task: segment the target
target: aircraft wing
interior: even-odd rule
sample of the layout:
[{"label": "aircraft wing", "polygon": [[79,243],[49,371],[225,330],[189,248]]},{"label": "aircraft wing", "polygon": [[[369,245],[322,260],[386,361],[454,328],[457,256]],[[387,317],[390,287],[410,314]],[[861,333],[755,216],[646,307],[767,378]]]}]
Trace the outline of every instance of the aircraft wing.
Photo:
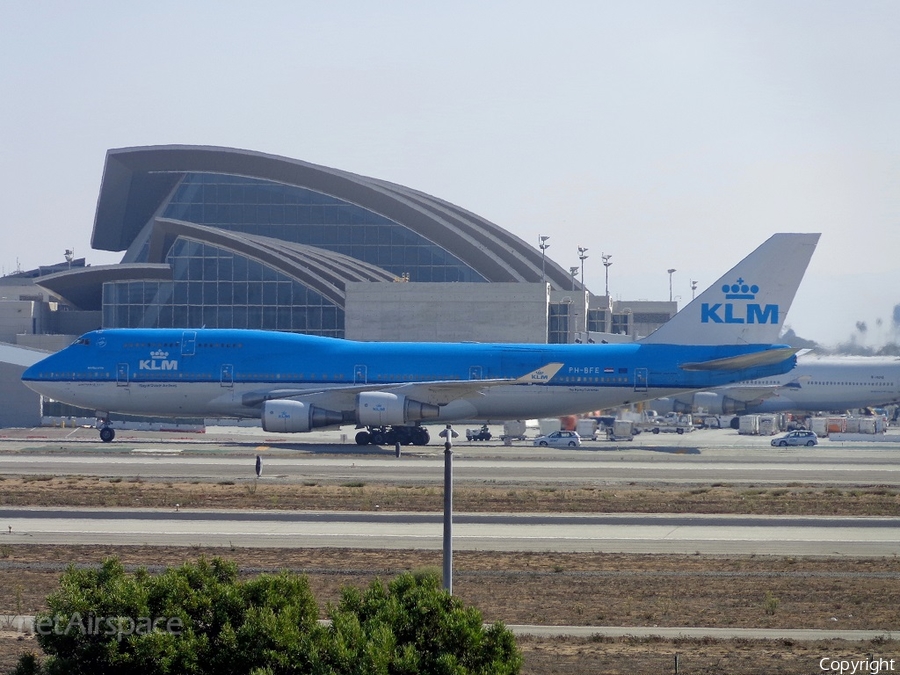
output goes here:
[{"label": "aircraft wing", "polygon": [[744,385],[739,383],[721,388],[722,392],[727,392],[727,396],[732,399],[746,403],[755,402],[761,402],[772,397],[778,396],[783,392],[787,392],[801,388],[803,381],[810,380],[809,376],[802,376],[786,383],[780,385],[762,386],[758,386]]},{"label": "aircraft wing", "polygon": [[243,395],[243,404],[251,408],[268,400],[285,399],[301,400],[318,406],[336,410],[352,409],[355,405],[355,398],[359,393],[371,391],[383,391],[403,395],[421,402],[441,406],[463,397],[482,392],[486,389],[501,385],[529,385],[547,383],[562,367],[563,363],[550,363],[518,378],[489,379],[481,380],[455,380],[386,384],[358,384],[329,388],[283,388],[250,392]]},{"label": "aircraft wing", "polygon": [[743,386],[738,385],[727,387],[727,397],[743,403],[761,402],[778,394],[779,386],[761,387]]}]

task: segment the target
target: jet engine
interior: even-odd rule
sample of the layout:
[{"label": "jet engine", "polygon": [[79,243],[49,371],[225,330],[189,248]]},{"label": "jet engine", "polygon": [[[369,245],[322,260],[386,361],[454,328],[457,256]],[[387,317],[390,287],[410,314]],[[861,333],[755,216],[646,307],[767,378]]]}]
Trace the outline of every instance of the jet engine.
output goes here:
[{"label": "jet engine", "polygon": [[680,414],[685,414],[693,412],[693,394],[682,394],[680,395],[661,398],[651,402],[649,407],[656,411],[660,414],[664,414],[672,412]]},{"label": "jet engine", "polygon": [[440,406],[433,405],[410,399],[403,395],[399,395],[388,392],[375,392],[361,392],[357,398],[357,420],[359,424],[366,426],[403,425],[416,421],[438,417],[440,413]]},{"label": "jet engine", "polygon": [[652,402],[649,406],[661,414],[672,412],[681,414],[696,413],[702,411],[712,415],[732,415],[747,412],[747,403],[716,392],[695,392],[662,398]]},{"label": "jet engine", "polygon": [[262,413],[262,426],[265,431],[283,433],[309,432],[312,428],[340,424],[344,421],[341,413],[316,407],[303,402],[288,400],[271,400],[264,403]]},{"label": "jet engine", "polygon": [[693,395],[693,403],[695,410],[701,408],[711,414],[718,415],[734,415],[746,412],[747,406],[746,402],[735,399],[716,392],[698,392]]}]

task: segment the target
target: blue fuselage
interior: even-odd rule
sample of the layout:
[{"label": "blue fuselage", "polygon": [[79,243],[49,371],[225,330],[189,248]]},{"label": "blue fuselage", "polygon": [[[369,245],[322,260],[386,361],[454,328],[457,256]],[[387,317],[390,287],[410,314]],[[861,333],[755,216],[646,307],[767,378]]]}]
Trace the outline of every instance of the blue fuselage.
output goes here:
[{"label": "blue fuselage", "polygon": [[588,411],[787,372],[795,363],[793,356],[768,365],[726,369],[683,369],[683,365],[702,363],[766,351],[783,345],[751,345],[689,346],[639,343],[592,345],[396,343],[368,343],[287,333],[245,330],[112,329],[89,332],[73,344],[26,370],[22,380],[31,388],[55,400],[108,412],[145,414],[259,417],[259,399],[247,394],[287,389],[314,392],[337,390],[391,388],[401,384],[482,380],[513,380],[550,363],[563,364],[552,378],[540,385],[506,384],[468,395],[442,406],[440,419],[518,419]]}]

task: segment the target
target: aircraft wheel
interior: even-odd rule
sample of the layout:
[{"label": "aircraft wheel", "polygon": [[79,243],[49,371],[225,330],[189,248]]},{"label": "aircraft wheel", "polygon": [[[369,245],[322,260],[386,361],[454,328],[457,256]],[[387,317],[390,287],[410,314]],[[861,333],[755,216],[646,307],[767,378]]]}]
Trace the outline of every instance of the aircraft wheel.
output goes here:
[{"label": "aircraft wheel", "polygon": [[357,444],[362,446],[370,443],[371,438],[369,432],[365,431],[361,431],[356,434],[355,440]]},{"label": "aircraft wheel", "polygon": [[370,442],[374,445],[382,445],[384,442],[384,438],[381,432],[376,431],[370,434],[371,439]]},{"label": "aircraft wheel", "polygon": [[413,437],[413,444],[423,446],[428,444],[430,440],[430,436],[427,430],[422,427],[418,428]]},{"label": "aircraft wheel", "polygon": [[104,427],[100,429],[100,438],[104,443],[108,443],[113,441],[115,437],[115,431],[110,427]]},{"label": "aircraft wheel", "polygon": [[807,447],[811,447],[815,445],[816,443],[813,441],[811,440],[806,443]]}]

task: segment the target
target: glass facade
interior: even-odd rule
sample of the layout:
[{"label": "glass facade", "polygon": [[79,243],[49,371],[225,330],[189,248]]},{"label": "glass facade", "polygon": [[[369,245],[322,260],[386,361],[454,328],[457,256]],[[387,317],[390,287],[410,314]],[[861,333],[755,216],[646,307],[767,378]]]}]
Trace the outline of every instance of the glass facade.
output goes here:
[{"label": "glass facade", "polygon": [[408,274],[412,282],[479,282],[487,280],[455,256],[408,228],[365,208],[312,190],[256,179],[223,174],[189,173],[184,178],[165,208],[163,216],[209,226],[313,246],[340,253],[378,266],[397,276]]},{"label": "glass facade", "polygon": [[607,310],[599,309],[588,309],[588,332],[607,332],[606,318]]},{"label": "glass facade", "polygon": [[344,337],[344,313],[342,309],[299,282],[253,259],[185,237],[178,237],[165,258],[173,270],[173,281],[121,281],[105,283],[103,287],[103,324],[107,327],[242,328],[290,331],[333,337]]},{"label": "glass facade", "polygon": [[569,342],[569,316],[571,303],[550,303],[548,307],[548,344],[565,344]]}]

